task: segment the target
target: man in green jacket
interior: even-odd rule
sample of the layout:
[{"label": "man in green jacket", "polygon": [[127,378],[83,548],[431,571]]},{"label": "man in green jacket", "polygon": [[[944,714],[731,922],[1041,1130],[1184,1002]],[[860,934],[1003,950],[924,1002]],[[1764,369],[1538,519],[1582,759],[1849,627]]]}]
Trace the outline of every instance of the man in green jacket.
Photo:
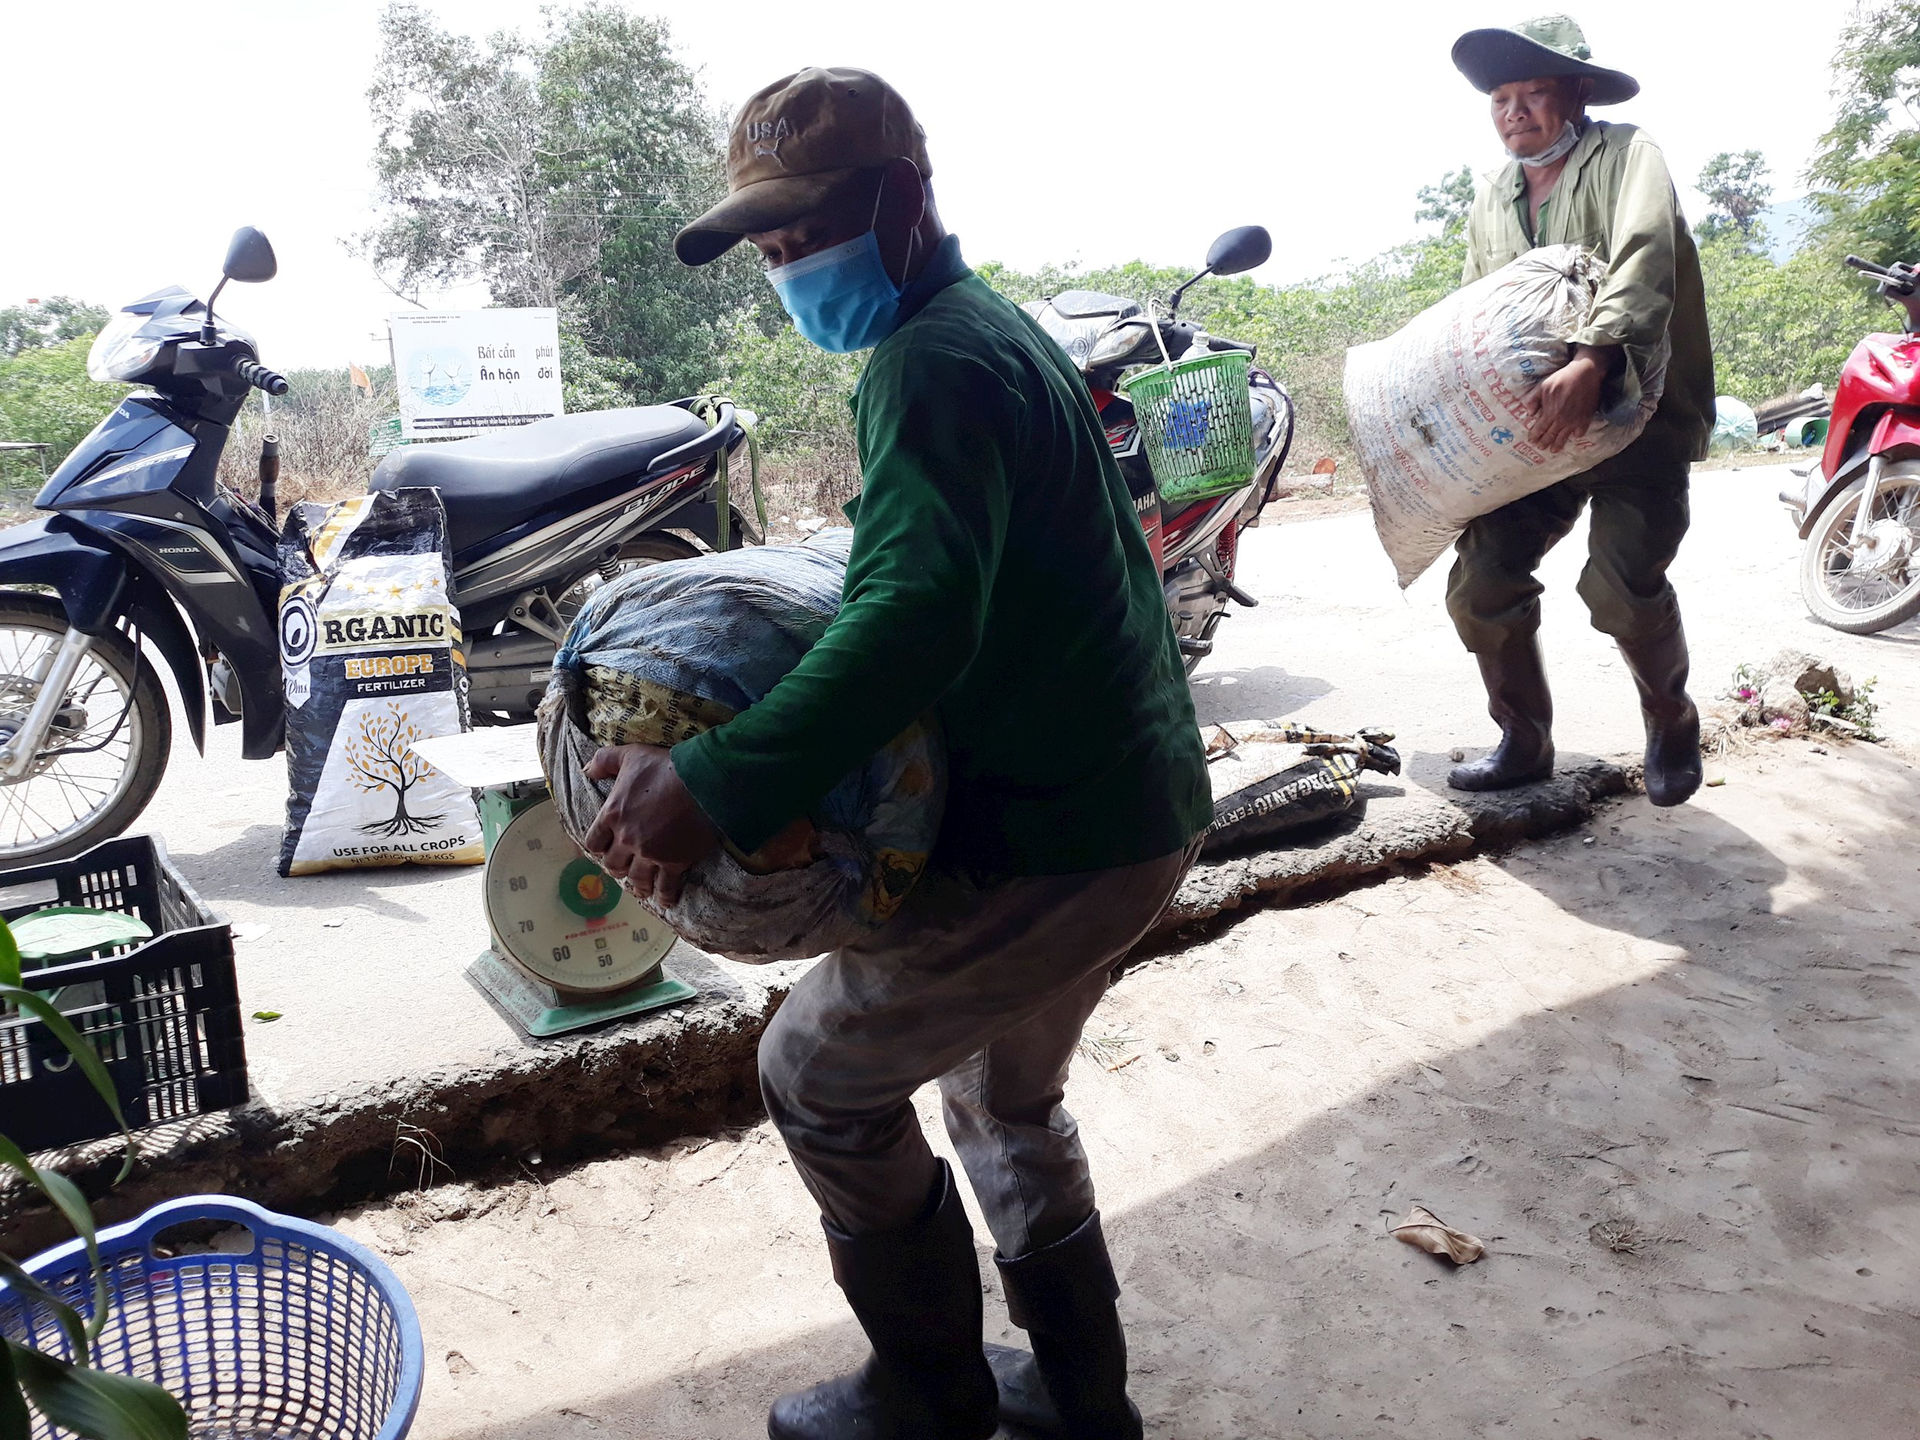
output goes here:
[{"label": "man in green jacket", "polygon": [[1495,271],[1536,245],[1577,244],[1596,251],[1609,267],[1568,365],[1538,387],[1528,438],[1553,452],[1584,432],[1601,405],[1637,397],[1669,343],[1662,398],[1643,435],[1613,459],[1473,521],[1458,540],[1447,605],[1461,638],[1477,658],[1502,739],[1491,753],[1449,773],[1454,788],[1486,791],[1540,780],[1553,772],[1552,704],[1538,641],[1540,584],[1533,574],[1545,553],[1571,530],[1584,506],[1591,505],[1589,559],[1577,587],[1596,628],[1614,638],[1638,689],[1646,729],[1645,788],[1654,805],[1677,805],[1694,793],[1701,780],[1698,713],[1686,692],[1688,654],[1676,597],[1666,574],[1687,528],[1689,463],[1705,457],[1714,414],[1713,371],[1699,260],[1660,149],[1638,128],[1588,119],[1586,106],[1622,102],[1639,92],[1631,76],[1593,64],[1580,28],[1565,16],[1549,16],[1508,29],[1471,30],[1452,48],[1455,65],[1491,100],[1492,118],[1511,161],[1478,188],[1470,214],[1464,283]]},{"label": "man in green jacket", "polygon": [[[933,208],[924,138],[900,96],[866,71],[811,69],[779,80],[748,101],[730,132],[728,197],[675,238],[681,260],[701,265],[748,238],[800,332],[829,351],[873,350],[853,400],[863,478],[840,614],[798,666],[750,711],[668,752],[632,746],[600,753],[588,773],[615,781],[587,846],[643,892],[675,896],[684,874],[722,839],[748,853],[789,831],[839,779],[923,712],[939,715],[949,754],[947,809],[933,863],[895,917],[872,938],[827,956],[786,998],[759,1047],[763,1097],[822,1213],[834,1274],[873,1346],[861,1370],[776,1401],[771,1436],[987,1440],[1002,1416],[1044,1434],[1133,1440],[1142,1424],[1128,1397],[1118,1294],[1076,1125],[1061,1103],[1068,1062],[1113,966],[1156,920],[1180,883],[1212,812],[1204,758],[1157,571],[1083,381],[1033,322],[969,271]],[[948,1171],[923,1137],[910,1096],[937,1078],[949,1133],[992,1231],[1011,1318],[1028,1331],[1033,1351],[983,1351],[981,1290],[969,1226]]]}]

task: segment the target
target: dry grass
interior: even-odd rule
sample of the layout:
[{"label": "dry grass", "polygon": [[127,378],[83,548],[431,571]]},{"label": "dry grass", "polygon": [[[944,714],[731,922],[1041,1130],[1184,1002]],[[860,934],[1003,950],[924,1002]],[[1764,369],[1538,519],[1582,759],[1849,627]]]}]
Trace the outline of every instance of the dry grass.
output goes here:
[{"label": "dry grass", "polygon": [[813,530],[847,523],[840,507],[860,492],[859,466],[850,441],[803,449],[779,447],[777,433],[770,438],[776,448],[762,456],[760,478],[767,511],[769,538],[780,541],[802,538]]},{"label": "dry grass", "polygon": [[290,394],[274,402],[270,418],[263,416],[257,403],[248,405],[233,428],[218,471],[220,480],[250,499],[257,495],[257,468],[261,437],[270,432],[279,435],[281,463],[278,491],[281,511],[302,500],[328,502],[364,492],[376,462],[369,454],[369,427],[395,412],[393,396],[377,389],[371,398],[331,372],[306,371],[290,376]]}]

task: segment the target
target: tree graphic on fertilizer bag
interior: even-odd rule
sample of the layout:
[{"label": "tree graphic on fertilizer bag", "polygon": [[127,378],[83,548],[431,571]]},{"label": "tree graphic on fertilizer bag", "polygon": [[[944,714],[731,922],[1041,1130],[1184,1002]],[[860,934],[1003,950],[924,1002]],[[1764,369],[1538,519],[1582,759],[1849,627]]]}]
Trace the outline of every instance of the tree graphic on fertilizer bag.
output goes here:
[{"label": "tree graphic on fertilizer bag", "polygon": [[390,704],[385,715],[377,716],[371,709],[361,714],[357,735],[347,742],[346,754],[352,770],[352,784],[364,793],[377,794],[385,788],[393,790],[397,809],[389,819],[360,826],[361,832],[394,838],[432,830],[443,815],[411,816],[406,807],[406,793],[432,769],[411,747],[414,742],[424,737],[418,726],[409,720],[396,704]]}]

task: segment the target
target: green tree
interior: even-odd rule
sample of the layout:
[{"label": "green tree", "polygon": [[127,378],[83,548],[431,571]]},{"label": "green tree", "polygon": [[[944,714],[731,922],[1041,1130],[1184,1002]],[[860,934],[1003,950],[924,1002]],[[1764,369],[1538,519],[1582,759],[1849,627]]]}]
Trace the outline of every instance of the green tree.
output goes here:
[{"label": "green tree", "polygon": [[726,332],[724,364],[711,388],[726,394],[758,417],[757,433],[770,461],[775,493],[831,512],[858,491],[860,476],[849,401],[864,365],[865,354],[835,354],[811,344],[781,314],[778,325],[744,308],[735,314]]},{"label": "green tree", "polygon": [[569,300],[562,303],[559,315],[560,362],[564,409],[570,414],[647,404],[641,368],[619,356],[599,353],[594,349],[581,306]]},{"label": "green tree", "polygon": [[0,308],[0,356],[11,357],[24,350],[63,344],[72,340],[97,334],[107,323],[110,313],[103,307],[86,303],[69,296],[54,296],[43,300],[31,299],[18,306]]},{"label": "green tree", "polygon": [[1453,236],[1464,232],[1475,193],[1476,181],[1470,166],[1464,165],[1457,170],[1446,173],[1438,184],[1421,188],[1416,196],[1420,203],[1415,215],[1416,221],[1438,223],[1444,236]]},{"label": "green tree", "polygon": [[[1263,286],[1246,277],[1208,278],[1189,291],[1180,315],[1213,333],[1256,344],[1261,362],[1292,391],[1301,427],[1294,458],[1303,467],[1322,455],[1346,451],[1348,431],[1340,389],[1347,347],[1387,336],[1458,287],[1465,259],[1464,223],[1437,236],[1407,243],[1333,275],[1288,286]],[[1026,274],[992,262],[981,267],[982,277],[1017,303],[1037,299],[1071,288],[1086,288],[1161,303],[1192,271],[1134,263],[1088,271],[1050,267]],[[1457,173],[1443,184],[1459,185]]]},{"label": "green tree", "polygon": [[[83,336],[60,343],[25,349],[10,358],[0,360],[0,440],[47,443],[47,464],[53,467],[127,394],[127,385],[92,382],[85,370],[91,338]],[[31,452],[0,452],[0,476],[10,485],[37,483],[40,473],[39,462]]]},{"label": "green tree", "polygon": [[740,258],[690,271],[672,258],[669,241],[676,227],[722,192],[722,124],[706,106],[693,73],[674,55],[666,26],[602,0],[548,10],[540,37],[502,31],[481,42],[447,32],[417,4],[393,3],[381,19],[382,47],[368,94],[375,122],[378,222],[355,242],[392,290],[410,300],[427,288],[481,280],[499,304],[552,306],[570,302],[578,338],[591,353],[628,362],[635,391],[655,399],[695,389],[713,367],[726,315],[744,300],[751,268]]},{"label": "green tree", "polygon": [[1771,200],[1772,191],[1766,163],[1761,151],[1750,149],[1739,153],[1721,152],[1710,159],[1699,174],[1696,186],[1709,201],[1709,212],[1697,229],[1702,239],[1729,232],[1747,242],[1755,240],[1759,216]]},{"label": "green tree", "polygon": [[1861,6],[1843,32],[1832,70],[1838,106],[1834,123],[1822,138],[1809,178],[1825,189],[1814,197],[1826,214],[1821,236],[1834,246],[1852,248],[1881,263],[1920,260],[1920,101],[1920,0],[1884,0]]},{"label": "green tree", "polygon": [[1781,264],[1759,251],[1730,227],[1702,241],[1700,250],[1718,391],[1755,403],[1819,383],[1832,386],[1844,360],[1864,332],[1886,326],[1886,309],[1869,287],[1818,249],[1803,250]]}]

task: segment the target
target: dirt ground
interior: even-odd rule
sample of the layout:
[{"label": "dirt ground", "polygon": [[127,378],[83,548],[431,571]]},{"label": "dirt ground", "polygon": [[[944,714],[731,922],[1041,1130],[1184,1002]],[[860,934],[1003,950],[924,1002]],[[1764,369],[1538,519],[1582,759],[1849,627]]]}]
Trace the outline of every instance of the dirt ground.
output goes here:
[{"label": "dirt ground", "polygon": [[[1657,1436],[1875,1439],[1912,1436],[1920,1385],[1920,1062],[1914,768],[1886,750],[1762,742],[1711,767],[1723,782],[1677,812],[1625,801],[1583,831],[1520,853],[1407,876],[1312,907],[1257,912],[1194,948],[1148,960],[1125,975],[1093,1018],[1068,1097],[1090,1139],[1151,1435],[1170,1437]],[[858,1361],[864,1347],[831,1282],[811,1205],[766,1126],[550,1173],[530,1156],[521,1182],[480,1191],[452,1181],[341,1217],[338,1223],[389,1257],[419,1303],[429,1361],[418,1439],[760,1436],[772,1395]],[[1386,1233],[1416,1201],[1489,1242],[1488,1258],[1457,1270]],[[989,1339],[1009,1332],[983,1250]]]}]

